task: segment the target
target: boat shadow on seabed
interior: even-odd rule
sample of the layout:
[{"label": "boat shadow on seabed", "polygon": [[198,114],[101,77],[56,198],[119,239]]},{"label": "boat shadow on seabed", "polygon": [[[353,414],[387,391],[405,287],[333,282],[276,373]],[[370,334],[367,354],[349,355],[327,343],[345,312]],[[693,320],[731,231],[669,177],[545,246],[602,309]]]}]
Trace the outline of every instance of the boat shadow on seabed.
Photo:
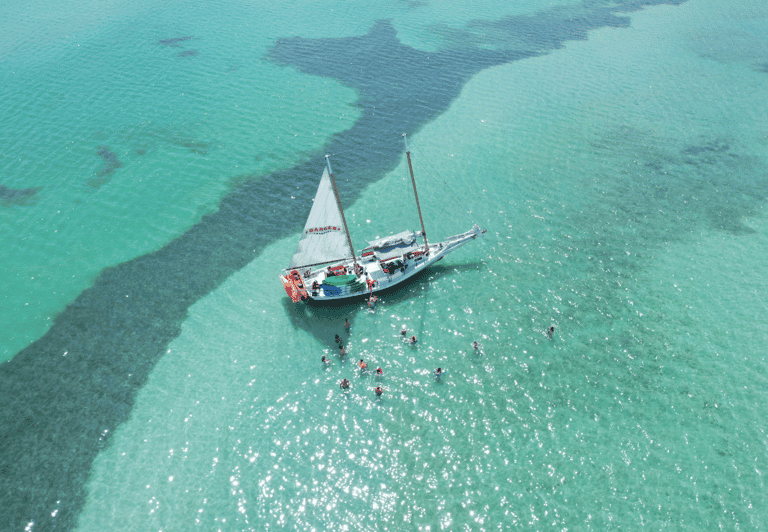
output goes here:
[{"label": "boat shadow on seabed", "polygon": [[[301,329],[307,332],[317,339],[323,345],[334,345],[334,334],[338,333],[347,317],[354,325],[356,316],[360,313],[369,311],[366,301],[368,296],[367,292],[353,301],[327,302],[320,304],[304,303],[296,304],[287,297],[283,297],[282,302],[287,316],[295,329]],[[374,292],[385,305],[395,305],[417,297],[426,297],[434,282],[441,278],[457,273],[482,270],[486,266],[482,261],[457,265],[434,265],[402,285],[395,286],[388,290]]]}]

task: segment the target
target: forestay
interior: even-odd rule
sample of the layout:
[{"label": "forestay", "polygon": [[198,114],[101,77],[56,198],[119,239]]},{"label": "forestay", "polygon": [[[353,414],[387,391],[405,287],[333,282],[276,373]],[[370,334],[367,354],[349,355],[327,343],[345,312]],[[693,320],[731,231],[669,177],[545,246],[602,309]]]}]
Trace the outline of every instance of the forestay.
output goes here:
[{"label": "forestay", "polygon": [[310,265],[326,263],[351,257],[343,226],[341,214],[334,194],[328,170],[326,167],[321,180],[311,210],[296,250],[291,261],[289,269],[298,268]]}]

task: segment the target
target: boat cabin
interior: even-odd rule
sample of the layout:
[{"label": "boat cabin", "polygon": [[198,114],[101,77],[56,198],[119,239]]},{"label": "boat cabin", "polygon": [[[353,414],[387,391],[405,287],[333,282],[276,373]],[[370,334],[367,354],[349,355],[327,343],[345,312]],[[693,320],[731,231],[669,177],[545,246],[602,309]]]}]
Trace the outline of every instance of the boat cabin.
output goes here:
[{"label": "boat cabin", "polygon": [[380,264],[382,271],[391,275],[399,271],[403,271],[406,269],[406,265],[398,258],[394,258],[394,260],[390,259],[386,261],[381,261]]}]

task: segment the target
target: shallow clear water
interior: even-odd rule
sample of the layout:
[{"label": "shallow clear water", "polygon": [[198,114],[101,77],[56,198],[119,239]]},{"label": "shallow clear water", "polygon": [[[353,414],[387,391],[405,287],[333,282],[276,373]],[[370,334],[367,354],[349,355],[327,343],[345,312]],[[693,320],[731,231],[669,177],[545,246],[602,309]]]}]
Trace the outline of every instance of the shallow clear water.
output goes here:
[{"label": "shallow clear water", "polygon": [[[765,213],[767,132],[764,123],[768,12],[761,2],[692,1],[628,12],[591,5],[532,3],[501,12],[491,4],[351,6],[342,4],[272,5],[267,11],[226,3],[203,9],[180,5],[119,7],[89,19],[73,15],[40,26],[40,15],[18,6],[6,27],[41,28],[36,38],[0,40],[6,74],[0,184],[19,192],[3,199],[4,357],[0,426],[9,434],[0,504],[16,529],[173,530],[374,529],[378,530],[549,529],[764,529],[765,413],[767,278],[761,271],[768,235]],[[329,310],[290,305],[275,275],[292,254],[326,152],[331,152],[355,243],[417,225],[399,134],[408,130],[427,228],[432,240],[463,231],[476,221],[489,230],[484,239],[465,246],[372,312],[361,303]],[[382,378],[356,370],[359,358],[385,371]],[[397,332],[404,326],[421,340],[406,346]],[[343,336],[349,356],[338,357],[333,335]],[[438,365],[448,372],[438,381],[431,374]]]}]

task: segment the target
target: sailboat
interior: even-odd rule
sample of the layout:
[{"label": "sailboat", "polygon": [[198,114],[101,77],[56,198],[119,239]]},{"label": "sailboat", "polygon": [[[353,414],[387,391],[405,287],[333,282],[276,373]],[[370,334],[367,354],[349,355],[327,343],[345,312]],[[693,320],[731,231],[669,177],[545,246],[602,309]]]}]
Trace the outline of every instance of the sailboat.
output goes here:
[{"label": "sailboat", "polygon": [[330,162],[330,156],[326,155],[326,163],[309,216],[290,264],[280,276],[288,296],[295,302],[340,302],[373,295],[404,283],[467,242],[483,235],[485,231],[476,224],[467,232],[449,237],[438,243],[428,243],[418,196],[407,139],[403,134],[409,169],[422,231],[405,231],[368,242],[359,255],[355,254]]}]

